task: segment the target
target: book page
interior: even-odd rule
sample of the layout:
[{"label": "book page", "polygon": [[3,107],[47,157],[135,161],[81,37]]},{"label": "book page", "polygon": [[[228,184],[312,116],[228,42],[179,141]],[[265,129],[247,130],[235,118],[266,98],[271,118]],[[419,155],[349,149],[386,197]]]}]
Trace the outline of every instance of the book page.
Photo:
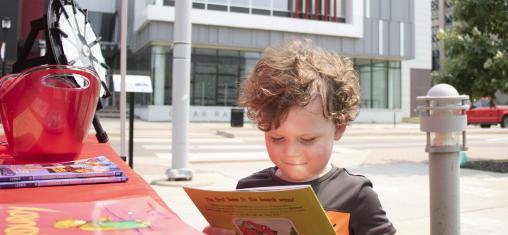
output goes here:
[{"label": "book page", "polygon": [[197,207],[210,224],[214,227],[228,228],[236,231],[240,234],[275,234],[279,235],[284,234],[292,235],[299,234],[335,234],[331,225],[315,194],[310,186],[303,186],[291,187],[278,187],[258,188],[242,190],[226,191],[216,191],[185,187],[184,189]]}]

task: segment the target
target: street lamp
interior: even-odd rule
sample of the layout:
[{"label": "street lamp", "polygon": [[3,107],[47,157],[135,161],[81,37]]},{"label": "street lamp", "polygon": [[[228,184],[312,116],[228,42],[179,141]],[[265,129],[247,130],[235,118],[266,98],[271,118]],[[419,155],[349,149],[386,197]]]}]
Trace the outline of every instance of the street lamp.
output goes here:
[{"label": "street lamp", "polygon": [[429,175],[430,197],[430,211],[431,235],[443,234],[456,235],[460,234],[460,205],[459,182],[459,154],[461,150],[466,150],[466,135],[465,131],[467,124],[466,111],[469,106],[469,96],[465,95],[459,95],[455,88],[447,84],[439,84],[432,87],[428,92],[426,96],[418,96],[417,101],[424,104],[417,106],[420,118],[420,130],[427,133],[427,137],[426,150],[429,154]]},{"label": "street lamp", "polygon": [[11,19],[8,17],[3,17],[2,20],[1,24],[3,32],[3,41],[1,46],[1,50],[2,68],[2,76],[6,75],[5,74],[6,58],[5,53],[7,49],[6,40],[7,32],[11,27]]}]

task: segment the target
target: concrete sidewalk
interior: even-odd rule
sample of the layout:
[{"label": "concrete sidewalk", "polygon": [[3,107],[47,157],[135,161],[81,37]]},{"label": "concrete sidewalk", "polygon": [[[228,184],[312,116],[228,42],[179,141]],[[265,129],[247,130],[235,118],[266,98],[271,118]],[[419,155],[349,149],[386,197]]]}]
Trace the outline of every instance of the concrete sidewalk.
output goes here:
[{"label": "concrete sidewalk", "polygon": [[[263,142],[262,133],[252,124],[246,123],[243,128],[231,128],[228,123],[191,123],[189,127],[191,147],[189,166],[195,173],[192,181],[184,182],[167,182],[164,173],[171,165],[171,158],[155,157],[148,149],[147,140],[150,136],[171,141],[171,123],[150,123],[137,120],[135,126],[135,169],[147,182],[151,183],[153,187],[173,211],[177,213],[183,220],[198,229],[202,229],[207,223],[181,188],[182,185],[228,188],[235,188],[237,180],[254,172],[272,165],[267,157],[252,159],[245,157],[252,151],[256,154],[263,154],[264,149],[255,150],[247,150],[243,153],[239,153],[235,160],[219,160],[211,158],[207,161],[193,159],[197,151],[212,154],[227,154],[238,146],[261,146]],[[392,138],[413,139],[420,145],[404,145],[399,147],[371,148],[367,145],[362,149],[341,148],[332,161],[336,165],[347,168],[354,173],[365,175],[372,181],[387,214],[398,230],[398,234],[430,234],[429,216],[428,155],[424,152],[425,134],[419,131],[419,124],[376,124],[352,124],[341,141],[361,144],[365,139],[379,138],[385,140]],[[508,190],[508,174],[461,169],[461,226],[462,234],[505,234],[508,229]],[[508,159],[508,148],[506,144],[508,130],[497,127],[486,129],[475,127],[468,127],[468,137],[474,140],[488,137],[499,142],[499,148],[486,145],[476,144],[468,153],[471,158],[489,158]],[[112,145],[119,151],[119,119],[106,119],[102,121],[111,138]],[[222,148],[219,141],[232,144]]]}]

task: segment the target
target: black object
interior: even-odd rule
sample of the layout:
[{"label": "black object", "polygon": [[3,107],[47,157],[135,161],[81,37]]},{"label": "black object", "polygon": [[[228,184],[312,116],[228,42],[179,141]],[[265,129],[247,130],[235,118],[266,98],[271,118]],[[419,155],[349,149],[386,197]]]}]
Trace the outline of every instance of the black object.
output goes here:
[{"label": "black object", "polygon": [[[31,22],[31,30],[23,46],[18,49],[18,57],[13,66],[13,73],[18,73],[25,69],[44,64],[61,64],[78,66],[91,68],[97,73],[102,85],[101,94],[101,98],[107,98],[111,95],[106,85],[106,78],[109,74],[110,68],[106,65],[100,49],[99,38],[97,38],[90,25],[86,10],[81,9],[73,0],[51,0],[48,7],[47,13],[41,18]],[[43,31],[46,41],[46,54],[38,57],[28,58],[37,36],[40,31]],[[104,143],[108,142],[108,136],[102,127],[96,114],[93,120],[93,125],[96,132],[96,137],[99,143]],[[102,109],[102,104],[99,98],[96,111]],[[79,82],[71,76],[68,77],[79,87]]]},{"label": "black object", "polygon": [[467,161],[463,163],[460,167],[470,169],[477,170],[494,172],[503,173],[508,173],[508,160],[503,159],[499,160],[493,160],[487,159],[489,160],[477,160]]},{"label": "black object", "polygon": [[134,92],[130,92],[129,95],[129,144],[128,149],[129,159],[128,164],[133,170],[133,139],[134,133],[133,135],[134,129],[134,101],[135,94]]},{"label": "black object", "polygon": [[244,121],[244,109],[240,108],[232,108],[231,111],[231,117],[230,121],[231,127],[243,127]]}]

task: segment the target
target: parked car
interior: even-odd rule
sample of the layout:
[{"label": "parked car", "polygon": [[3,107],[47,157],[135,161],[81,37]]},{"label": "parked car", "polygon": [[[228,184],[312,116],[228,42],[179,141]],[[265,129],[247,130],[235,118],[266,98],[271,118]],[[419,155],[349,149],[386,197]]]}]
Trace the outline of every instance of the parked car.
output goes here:
[{"label": "parked car", "polygon": [[508,128],[508,105],[491,105],[489,100],[483,98],[478,101],[472,104],[470,109],[467,112],[467,124],[474,124],[479,125],[483,128],[488,128],[492,125],[500,124],[501,128]]}]

